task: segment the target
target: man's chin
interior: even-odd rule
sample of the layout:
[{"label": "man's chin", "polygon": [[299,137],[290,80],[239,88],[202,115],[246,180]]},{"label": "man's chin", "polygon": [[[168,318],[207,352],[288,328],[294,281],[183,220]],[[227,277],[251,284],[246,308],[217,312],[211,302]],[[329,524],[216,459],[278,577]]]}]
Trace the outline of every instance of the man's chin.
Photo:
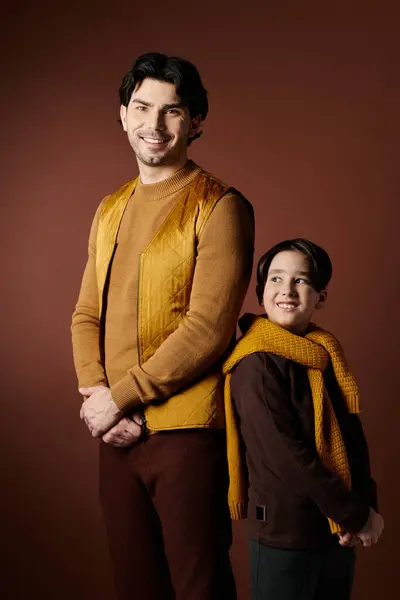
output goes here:
[{"label": "man's chin", "polygon": [[165,166],[171,163],[169,161],[167,156],[146,156],[136,154],[137,158],[142,164],[143,164],[147,166],[154,166],[152,167]]}]

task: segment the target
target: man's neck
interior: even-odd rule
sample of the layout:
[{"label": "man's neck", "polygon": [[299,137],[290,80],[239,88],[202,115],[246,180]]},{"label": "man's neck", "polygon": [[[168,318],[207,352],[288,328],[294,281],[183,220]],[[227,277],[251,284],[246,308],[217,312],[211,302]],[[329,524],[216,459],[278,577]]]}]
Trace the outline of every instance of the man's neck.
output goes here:
[{"label": "man's neck", "polygon": [[188,160],[186,156],[179,161],[171,165],[153,166],[145,165],[138,160],[138,164],[141,182],[145,184],[151,184],[160,182],[171,177],[178,171],[186,164]]}]

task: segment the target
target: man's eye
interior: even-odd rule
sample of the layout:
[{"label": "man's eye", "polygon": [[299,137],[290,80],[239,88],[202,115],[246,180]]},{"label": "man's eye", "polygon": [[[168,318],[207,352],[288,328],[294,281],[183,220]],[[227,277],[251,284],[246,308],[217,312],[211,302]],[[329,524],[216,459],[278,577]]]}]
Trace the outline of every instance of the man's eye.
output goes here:
[{"label": "man's eye", "polygon": [[147,107],[141,106],[136,106],[136,110],[139,111],[144,111],[146,108]]},{"label": "man's eye", "polygon": [[178,114],[178,111],[175,109],[170,109],[166,111],[166,114]]}]

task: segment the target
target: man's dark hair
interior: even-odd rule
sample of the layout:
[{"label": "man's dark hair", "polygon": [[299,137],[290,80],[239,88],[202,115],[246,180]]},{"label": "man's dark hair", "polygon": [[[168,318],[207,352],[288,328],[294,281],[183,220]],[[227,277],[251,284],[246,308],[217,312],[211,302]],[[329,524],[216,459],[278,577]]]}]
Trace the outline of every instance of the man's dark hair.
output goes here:
[{"label": "man's dark hair", "polygon": [[317,292],[324,290],[330,281],[332,274],[332,264],[328,254],[324,249],[310,241],[302,238],[282,241],[274,246],[260,258],[257,269],[257,280],[256,293],[260,304],[262,303],[265,285],[267,280],[269,269],[272,261],[277,254],[283,251],[296,251],[302,253],[307,259],[309,267],[309,275],[312,285]]},{"label": "man's dark hair", "polygon": [[[119,92],[120,104],[127,107],[130,101],[133,92],[138,84],[140,84],[147,78],[153,79],[174,84],[176,87],[177,94],[184,105],[188,108],[191,118],[200,115],[203,121],[208,113],[208,105],[207,92],[202,83],[199,73],[194,65],[190,62],[184,59],[177,57],[172,57],[159,53],[147,53],[138,57],[131,68],[124,77]],[[189,144],[195,139],[201,136],[201,132],[189,139]]]}]

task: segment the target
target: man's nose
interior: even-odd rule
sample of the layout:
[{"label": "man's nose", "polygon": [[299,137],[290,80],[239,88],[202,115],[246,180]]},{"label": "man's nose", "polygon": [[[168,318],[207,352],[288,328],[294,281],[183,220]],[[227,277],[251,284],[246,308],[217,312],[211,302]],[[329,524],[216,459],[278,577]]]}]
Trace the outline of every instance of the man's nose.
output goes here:
[{"label": "man's nose", "polygon": [[161,111],[153,111],[150,116],[149,125],[156,131],[165,129],[165,116],[163,112]]}]

